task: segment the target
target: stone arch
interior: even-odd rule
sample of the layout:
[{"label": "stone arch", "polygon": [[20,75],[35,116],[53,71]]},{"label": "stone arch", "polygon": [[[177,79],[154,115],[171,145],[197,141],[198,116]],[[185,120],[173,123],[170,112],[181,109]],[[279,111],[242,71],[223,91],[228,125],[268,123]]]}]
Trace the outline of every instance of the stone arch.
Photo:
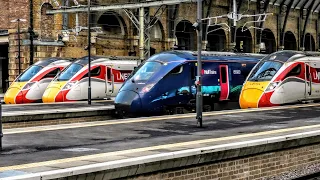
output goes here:
[{"label": "stone arch", "polygon": [[100,26],[105,34],[107,35],[120,36],[118,35],[126,36],[127,34],[127,27],[124,20],[121,15],[120,15],[116,12],[112,11],[108,11],[106,12],[105,12],[101,15],[100,16],[97,21],[98,26]]},{"label": "stone arch", "polygon": [[305,36],[305,41],[304,43],[305,51],[315,51],[315,41],[313,36],[309,33],[308,32]]},{"label": "stone arch", "polygon": [[207,43],[206,50],[211,51],[225,51],[226,49],[226,45],[227,37],[225,32],[222,28],[221,30],[221,26],[217,26],[213,27],[212,26],[208,28],[207,35]]},{"label": "stone arch", "polygon": [[156,18],[153,20],[154,21],[149,23],[154,24],[151,28],[150,31],[150,36],[151,40],[161,40],[161,42],[164,38],[165,34],[163,26],[161,22],[161,21]]},{"label": "stone arch", "polygon": [[151,17],[150,24],[153,25],[150,29],[149,34],[150,32],[150,42],[151,40],[150,49],[150,56],[154,55],[156,53],[156,49],[161,50],[159,49],[164,50],[165,42],[165,32],[161,20],[157,18]]},{"label": "stone arch", "polygon": [[287,50],[297,50],[297,43],[295,35],[290,31],[287,31],[284,36],[284,49]]},{"label": "stone arch", "polygon": [[249,30],[245,27],[243,28],[244,32],[243,30],[242,32],[242,27],[239,27],[236,32],[236,45],[235,47],[238,52],[251,53],[252,51],[252,45],[253,43],[252,36]]},{"label": "stone arch", "polygon": [[41,6],[40,15],[41,19],[40,24],[40,39],[43,40],[53,40],[54,22],[54,15],[48,15],[47,16],[46,11],[54,8],[53,7],[50,3],[43,3]]},{"label": "stone arch", "polygon": [[272,31],[273,30],[268,29],[264,29],[262,32],[261,37],[261,43],[265,45],[264,46],[265,49],[261,48],[262,52],[269,54],[270,54],[276,51],[276,40],[274,35]]},{"label": "stone arch", "polygon": [[192,24],[191,22],[186,20],[181,20],[176,26],[175,31],[175,35],[177,39],[178,43],[177,45],[178,49],[183,50],[196,50],[196,41],[197,39],[196,32],[192,26]]}]

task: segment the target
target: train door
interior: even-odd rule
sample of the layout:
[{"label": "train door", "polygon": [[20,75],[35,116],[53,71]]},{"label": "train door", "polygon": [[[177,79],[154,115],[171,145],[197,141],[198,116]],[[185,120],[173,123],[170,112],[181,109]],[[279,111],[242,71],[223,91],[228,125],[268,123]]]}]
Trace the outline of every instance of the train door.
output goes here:
[{"label": "train door", "polygon": [[111,96],[114,92],[114,75],[111,67],[107,66],[106,67],[105,82],[105,92],[106,96]]},{"label": "train door", "polygon": [[221,91],[219,100],[221,101],[228,100],[229,96],[229,90],[230,92],[229,80],[228,65],[219,65],[220,77],[220,85]]},{"label": "train door", "polygon": [[315,99],[319,99],[319,93],[320,89],[319,88],[315,82],[319,82],[319,75],[317,69],[319,69],[320,67],[320,63],[318,62],[308,62],[306,63],[305,64],[305,98],[306,100]]},{"label": "train door", "polygon": [[307,64],[309,63],[304,63],[305,71],[305,99],[310,99],[311,93],[312,95],[311,91],[312,85],[311,86],[311,81],[310,66]]}]

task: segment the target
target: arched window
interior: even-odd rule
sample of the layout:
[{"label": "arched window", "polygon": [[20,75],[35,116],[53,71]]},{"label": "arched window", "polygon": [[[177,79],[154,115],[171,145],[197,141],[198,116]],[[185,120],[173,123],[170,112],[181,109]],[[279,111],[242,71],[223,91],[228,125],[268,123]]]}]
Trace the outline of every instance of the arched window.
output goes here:
[{"label": "arched window", "polygon": [[40,32],[40,36],[41,40],[53,40],[54,22],[54,15],[48,15],[47,16],[46,11],[53,8],[53,6],[49,3],[44,3],[41,7],[41,13]]}]

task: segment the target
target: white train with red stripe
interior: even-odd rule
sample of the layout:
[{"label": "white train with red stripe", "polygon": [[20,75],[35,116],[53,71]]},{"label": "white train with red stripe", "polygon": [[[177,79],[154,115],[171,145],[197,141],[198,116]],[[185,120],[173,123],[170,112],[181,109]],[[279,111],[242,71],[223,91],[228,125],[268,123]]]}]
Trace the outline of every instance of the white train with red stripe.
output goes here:
[{"label": "white train with red stripe", "polygon": [[42,60],[37,62],[28,68],[15,79],[10,86],[6,92],[4,98],[4,102],[7,104],[20,104],[25,103],[42,102],[42,96],[45,90],[49,84],[59,72],[63,70],[67,66],[72,63],[70,60],[61,58],[47,58],[49,59]]},{"label": "white train with red stripe", "polygon": [[320,99],[320,53],[316,52],[285,51],[284,51],[279,51],[268,56],[261,60],[251,71],[242,89],[239,101],[241,108],[252,108],[276,106],[286,104],[298,103],[303,101],[318,100]]},{"label": "white train with red stripe", "polygon": [[[110,57],[93,56],[91,59],[91,99],[101,99],[108,98],[116,96],[119,90],[123,83],[133,70],[139,65],[139,60],[135,57]],[[53,80],[47,88],[42,97],[43,102],[58,102],[75,101],[84,100],[88,99],[88,57],[84,57],[77,60],[71,64]]]}]

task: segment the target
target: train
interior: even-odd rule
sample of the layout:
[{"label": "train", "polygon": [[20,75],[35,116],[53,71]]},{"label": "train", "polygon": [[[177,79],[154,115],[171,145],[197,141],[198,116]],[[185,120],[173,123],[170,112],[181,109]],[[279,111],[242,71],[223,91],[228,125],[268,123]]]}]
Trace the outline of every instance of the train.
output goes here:
[{"label": "train", "polygon": [[37,62],[28,68],[19,75],[10,85],[4,96],[4,102],[7,104],[14,104],[33,103],[42,101],[42,95],[49,84],[59,72],[63,70],[67,66],[72,63],[70,59],[60,58],[48,58]]},{"label": "train", "polygon": [[241,91],[239,102],[241,109],[251,108],[255,108],[277,106],[288,104],[300,103],[304,101],[316,101],[320,99],[320,53],[316,52],[308,52],[286,50],[280,51],[271,54],[262,59],[252,70],[248,76]]},{"label": "train", "polygon": [[[114,101],[116,115],[119,117],[131,116],[173,114],[179,113],[194,112],[196,101],[196,84],[195,84],[197,73],[197,52],[191,51],[182,51],[174,50],[172,51],[167,51],[154,55],[145,61],[137,68],[130,75],[122,86]],[[211,111],[214,107],[214,103],[236,102],[238,104],[241,87],[250,71],[266,54],[241,53],[223,52],[214,52],[202,51],[201,60],[202,58],[202,83],[203,103],[204,111]]]},{"label": "train", "polygon": [[[90,60],[91,64],[91,99],[95,100],[108,98],[115,97],[123,83],[130,74],[139,64],[139,60],[135,57],[132,56],[128,57],[117,57],[109,56],[111,57],[101,56],[91,56]],[[46,103],[59,102],[68,102],[86,100],[88,99],[88,66],[89,60],[88,56],[86,56],[76,60],[62,71],[48,86],[43,94],[42,98],[42,102]]]}]

